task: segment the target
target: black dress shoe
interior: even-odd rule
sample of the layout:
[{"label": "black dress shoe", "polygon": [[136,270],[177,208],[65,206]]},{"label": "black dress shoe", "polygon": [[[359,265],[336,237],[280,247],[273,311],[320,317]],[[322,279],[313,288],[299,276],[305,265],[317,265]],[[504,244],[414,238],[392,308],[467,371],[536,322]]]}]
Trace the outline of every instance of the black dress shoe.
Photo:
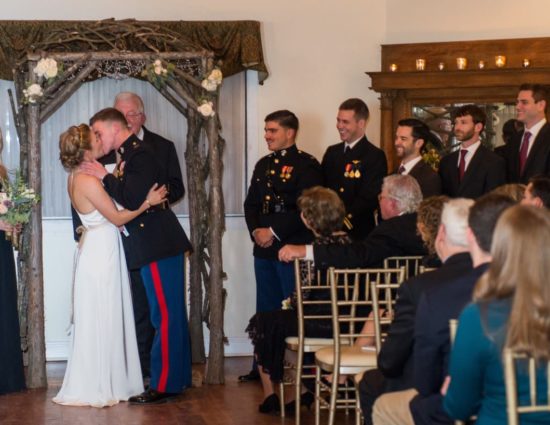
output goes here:
[{"label": "black dress shoe", "polygon": [[238,379],[239,382],[245,382],[256,381],[260,379],[259,372],[256,370],[251,370],[248,374],[239,376]]},{"label": "black dress shoe", "polygon": [[132,404],[138,404],[142,405],[147,404],[156,404],[165,403],[178,397],[181,394],[174,393],[159,392],[150,388],[145,391],[139,395],[134,396],[130,397],[128,401]]},{"label": "black dress shoe", "polygon": [[259,405],[259,412],[265,414],[276,413],[280,411],[280,402],[279,398],[276,394],[272,394],[266,398],[263,402],[263,403]]},{"label": "black dress shoe", "polygon": [[[302,394],[301,393],[300,402],[300,406],[305,406],[309,411],[311,407],[311,406],[315,400],[315,398],[314,394],[308,391]],[[285,412],[290,413],[291,413],[295,412],[296,406],[296,400],[293,400],[285,404]]]}]

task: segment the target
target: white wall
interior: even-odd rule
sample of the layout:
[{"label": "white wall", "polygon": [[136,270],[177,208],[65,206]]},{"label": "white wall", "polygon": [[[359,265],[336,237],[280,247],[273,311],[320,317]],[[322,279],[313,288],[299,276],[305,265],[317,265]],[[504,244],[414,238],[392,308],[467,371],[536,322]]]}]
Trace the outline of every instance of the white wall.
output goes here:
[{"label": "white wall", "polygon": [[[363,72],[379,69],[381,44],[385,33],[385,0],[348,0],[330,1],[308,0],[281,0],[272,2],[252,0],[166,0],[154,2],[150,0],[96,0],[92,2],[20,0],[3,5],[1,20],[90,20],[110,18],[133,18],[141,20],[255,20],[261,21],[265,58],[271,75],[252,97],[255,108],[249,113],[253,124],[249,139],[251,143],[249,152],[252,163],[267,152],[263,138],[263,117],[274,110],[284,108],[293,110],[301,119],[301,130],[298,141],[299,146],[320,158],[327,146],[338,141],[335,125],[335,116],[339,103],[349,97],[362,97],[371,107],[372,117],[368,130],[369,137],[378,144],[379,117],[377,96],[369,90],[370,80]],[[70,277],[74,245],[71,238],[70,222],[62,220],[44,222],[44,247],[46,314],[46,335],[49,357],[62,358],[66,350]],[[228,291],[225,331],[231,341],[225,352],[236,353],[249,351],[250,347],[244,329],[254,309],[255,292],[250,241],[242,218],[228,218],[224,241],[224,268],[229,277],[225,285]]]},{"label": "white wall", "polygon": [[497,1],[481,0],[462,0],[458,2],[430,0],[387,0],[385,44],[400,43],[411,43],[437,41],[454,41],[538,37],[547,37],[550,33],[548,21],[550,10],[550,3],[546,0],[524,0],[520,2],[513,0],[501,0]]}]

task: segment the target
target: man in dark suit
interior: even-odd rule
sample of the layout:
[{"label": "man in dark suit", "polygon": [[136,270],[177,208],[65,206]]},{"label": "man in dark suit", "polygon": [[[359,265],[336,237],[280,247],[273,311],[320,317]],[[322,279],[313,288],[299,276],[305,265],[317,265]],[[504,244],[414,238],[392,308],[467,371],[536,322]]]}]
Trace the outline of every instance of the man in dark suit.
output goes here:
[{"label": "man in dark suit", "polygon": [[[414,383],[413,354],[415,317],[420,296],[427,288],[439,285],[443,281],[466,275],[473,269],[465,238],[468,210],[473,201],[464,199],[458,199],[453,201],[458,206],[452,210],[452,239],[445,237],[446,233],[443,220],[436,238],[436,251],[443,263],[440,269],[419,275],[403,283],[399,288],[394,318],[378,357],[378,370],[366,372],[360,384],[361,405],[366,419],[365,423],[383,423],[384,418],[392,418],[397,423],[411,417],[407,402],[417,393],[413,389]],[[387,400],[397,404],[396,408],[388,412]],[[397,406],[405,406],[401,410]]]},{"label": "man in dark suit", "polygon": [[411,118],[399,120],[394,143],[397,157],[402,161],[395,172],[401,174],[408,174],[415,178],[419,184],[424,198],[441,194],[441,181],[437,172],[428,164],[423,160],[422,155],[426,148],[426,143],[431,137],[430,129],[426,124],[417,119]]},{"label": "man in dark suit", "polygon": [[[478,199],[468,210],[471,201],[462,199],[452,200],[445,206],[442,216],[442,225],[438,234],[438,254],[443,258],[448,257],[439,271],[420,275],[417,279],[430,278],[431,282],[425,284],[416,298],[417,308],[414,323],[414,348],[409,353],[409,369],[413,374],[413,390],[398,392],[381,397],[375,406],[375,417],[380,414],[384,419],[388,418],[387,408],[398,400],[402,402],[396,409],[400,412],[390,413],[404,419],[397,423],[432,424],[453,423],[442,410],[440,390],[447,372],[447,363],[450,350],[449,331],[449,319],[458,317],[462,309],[471,299],[473,288],[479,277],[487,270],[491,257],[489,252],[495,227],[498,219],[503,211],[515,203],[507,196],[495,194],[488,194]],[[450,272],[449,266],[460,263],[467,266]],[[466,244],[472,263],[467,260],[463,249]],[[432,279],[437,272],[441,275],[436,280]],[[382,423],[377,416],[374,423]],[[467,215],[467,227],[465,220]]]},{"label": "man in dark suit", "polygon": [[516,104],[517,119],[524,124],[524,130],[520,138],[514,138],[506,145],[505,152],[508,178],[508,182],[513,183],[519,182],[526,184],[531,177],[540,174],[550,176],[550,126],[547,122],[546,117],[548,102],[548,88],[538,84],[523,84],[519,89]]},{"label": "man in dark suit", "polygon": [[455,112],[454,125],[454,136],[461,142],[460,149],[442,158],[440,164],[439,172],[442,183],[442,193],[451,197],[462,197],[475,199],[506,182],[506,165],[504,159],[481,144],[480,135],[484,128],[486,120],[485,113],[475,105],[464,105]]},{"label": "man in dark suit", "polygon": [[342,199],[346,208],[345,228],[354,240],[363,240],[374,227],[374,212],[377,207],[377,196],[380,192],[383,177],[387,174],[387,164],[384,152],[368,141],[365,135],[365,131],[369,116],[368,106],[360,99],[352,98],[343,102],[339,107],[336,126],[340,136],[341,143],[329,146],[324,155],[321,163],[323,172],[325,186],[335,191]]},{"label": "man in dark suit", "polygon": [[[185,269],[184,254],[191,250],[191,245],[175,215],[170,209],[162,206],[150,207],[146,212],[126,224],[123,240],[129,270],[140,269],[148,300],[151,314],[151,321],[156,331],[151,352],[151,379],[149,388],[143,393],[130,398],[130,403],[143,404],[158,403],[181,392],[191,384],[191,359],[184,301],[184,281]],[[162,171],[155,157],[130,130],[123,114],[114,108],[106,108],[95,114],[90,121],[92,128],[106,153],[115,149],[121,160],[114,174],[110,174],[97,162],[86,164],[83,170],[101,179],[108,194],[125,208],[134,210],[143,202],[149,189],[154,183],[167,184],[166,173]]]},{"label": "man in dark suit", "polygon": [[380,210],[383,220],[363,241],[353,243],[349,245],[286,245],[279,252],[279,258],[283,261],[292,261],[296,258],[305,258],[314,260],[316,265],[321,268],[327,268],[336,264],[341,268],[370,267],[381,266],[384,259],[391,256],[422,255],[426,253],[425,249],[419,236],[416,231],[416,210],[422,199],[420,188],[416,180],[410,176],[404,175],[391,175],[385,177],[379,199]]}]

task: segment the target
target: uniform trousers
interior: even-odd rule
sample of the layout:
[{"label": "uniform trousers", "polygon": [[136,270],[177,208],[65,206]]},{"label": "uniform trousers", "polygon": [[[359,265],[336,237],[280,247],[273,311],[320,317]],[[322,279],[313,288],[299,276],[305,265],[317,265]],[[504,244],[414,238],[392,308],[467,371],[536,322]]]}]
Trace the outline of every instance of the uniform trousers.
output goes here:
[{"label": "uniform trousers", "polygon": [[281,302],[290,296],[295,288],[294,263],[286,263],[276,260],[254,257],[254,264],[257,290],[256,305],[256,311],[259,312],[276,310],[281,308]]},{"label": "uniform trousers", "polygon": [[151,348],[155,334],[155,330],[151,324],[148,300],[144,284],[141,275],[141,270],[130,270],[130,277],[132,298],[132,302],[134,313],[134,317],[141,369],[143,377],[150,377],[150,358]]},{"label": "uniform trousers", "polygon": [[141,274],[145,287],[149,304],[151,322],[156,331],[151,350],[151,375],[150,388],[160,392],[179,393],[191,385],[191,361],[190,342],[185,302],[185,264],[183,254],[172,257],[169,257],[146,265],[141,268]]}]

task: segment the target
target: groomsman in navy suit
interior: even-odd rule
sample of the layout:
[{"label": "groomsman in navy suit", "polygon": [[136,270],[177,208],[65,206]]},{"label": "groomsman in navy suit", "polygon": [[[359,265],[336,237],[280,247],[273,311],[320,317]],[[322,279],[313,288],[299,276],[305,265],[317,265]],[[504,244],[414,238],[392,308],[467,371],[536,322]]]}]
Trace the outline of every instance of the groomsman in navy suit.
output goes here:
[{"label": "groomsman in navy suit", "polygon": [[455,112],[454,125],[454,134],[457,140],[461,142],[460,149],[442,158],[440,164],[439,172],[442,183],[442,194],[452,197],[462,197],[475,199],[501,185],[506,183],[506,165],[504,159],[481,144],[480,136],[486,123],[486,115],[477,105],[469,104],[461,107]]}]

